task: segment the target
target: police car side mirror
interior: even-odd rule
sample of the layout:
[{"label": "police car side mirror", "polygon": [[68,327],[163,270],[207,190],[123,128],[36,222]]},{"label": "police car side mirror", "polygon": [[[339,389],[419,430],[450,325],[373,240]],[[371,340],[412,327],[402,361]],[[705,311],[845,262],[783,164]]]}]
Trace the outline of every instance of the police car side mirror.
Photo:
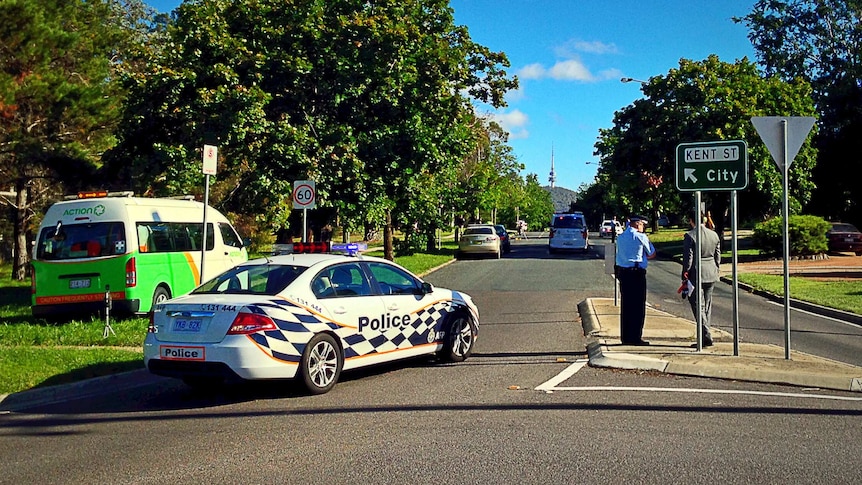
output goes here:
[{"label": "police car side mirror", "polygon": [[433,292],[433,287],[430,283],[426,282],[423,282],[421,286],[421,293],[424,294],[429,294]]}]

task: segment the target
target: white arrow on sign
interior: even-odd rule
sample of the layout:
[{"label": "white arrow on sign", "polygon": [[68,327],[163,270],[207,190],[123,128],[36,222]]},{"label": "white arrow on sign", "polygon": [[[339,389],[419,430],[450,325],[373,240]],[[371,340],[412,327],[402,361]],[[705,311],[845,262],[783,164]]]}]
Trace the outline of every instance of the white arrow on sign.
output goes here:
[{"label": "white arrow on sign", "polygon": [[[769,117],[752,117],[751,120],[756,130],[771,154],[780,171],[786,171],[790,166],[808,135],[815,122],[815,117],[787,117],[771,116]],[[784,154],[784,146],[785,142],[782,122],[786,122],[786,154]]]},{"label": "white arrow on sign", "polygon": [[684,168],[684,177],[686,181],[690,180],[694,183],[697,183],[697,179],[694,174],[695,173],[695,169],[691,168]]}]

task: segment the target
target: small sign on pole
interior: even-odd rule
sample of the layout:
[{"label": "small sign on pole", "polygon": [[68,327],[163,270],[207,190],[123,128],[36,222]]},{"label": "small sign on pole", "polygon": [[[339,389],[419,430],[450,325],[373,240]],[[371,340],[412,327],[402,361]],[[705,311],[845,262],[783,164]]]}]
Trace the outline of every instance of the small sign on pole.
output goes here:
[{"label": "small sign on pole", "polygon": [[217,166],[217,147],[210,145],[204,145],[203,150],[203,156],[202,171],[205,175],[205,184],[203,212],[203,223],[201,253],[200,276],[199,284],[204,283],[204,276],[207,233],[207,213],[209,190],[209,177],[216,174]]},{"label": "small sign on pole", "polygon": [[307,242],[308,231],[307,230],[307,210],[315,207],[316,197],[315,186],[315,182],[311,180],[294,181],[294,188],[292,196],[294,209],[303,209],[303,228],[302,241]]}]

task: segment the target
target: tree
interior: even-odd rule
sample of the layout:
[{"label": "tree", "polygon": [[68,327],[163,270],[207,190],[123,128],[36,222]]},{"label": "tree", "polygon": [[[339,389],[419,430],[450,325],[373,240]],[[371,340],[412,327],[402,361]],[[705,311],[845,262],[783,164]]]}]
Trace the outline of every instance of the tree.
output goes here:
[{"label": "tree", "polygon": [[858,182],[862,174],[862,165],[857,154],[862,152],[862,33],[862,4],[856,0],[761,0],[756,2],[749,14],[735,20],[746,25],[759,62],[767,75],[774,75],[786,80],[803,79],[811,84],[819,118],[816,144],[819,150],[819,161],[813,173],[817,188],[813,195],[812,208],[819,214],[862,224],[862,188]]},{"label": "tree", "polygon": [[[715,55],[703,61],[681,60],[679,68],[670,70],[667,75],[654,77],[642,88],[645,96],[615,114],[613,128],[601,130],[595,153],[601,157],[598,179],[608,185],[607,193],[618,200],[624,214],[649,210],[656,221],[658,212],[663,206],[689,208],[694,204],[681,196],[674,184],[676,147],[679,143],[727,140],[743,140],[747,141],[750,172],[748,188],[739,193],[740,217],[758,220],[777,213],[781,207],[783,184],[781,175],[750,121],[751,116],[779,115],[810,116],[815,113],[809,85],[801,80],[786,82],[774,77],[763,77],[746,58],[731,64],[720,61]],[[810,199],[813,186],[810,179],[817,153],[808,141],[804,144],[790,169],[791,205],[795,213]],[[704,192],[709,208],[720,231],[724,224],[724,215],[729,205],[728,192]]]},{"label": "tree", "polygon": [[141,33],[139,19],[147,11],[140,1],[8,0],[0,4],[0,126],[0,180],[9,184],[16,195],[14,200],[5,197],[0,201],[15,207],[13,279],[24,279],[29,256],[28,235],[47,201],[67,190],[75,190],[92,182],[102,153],[114,143],[113,131],[123,94],[117,82],[117,70],[130,68],[123,64],[122,52]]},{"label": "tree", "polygon": [[291,210],[287,203],[294,179],[315,179],[321,205],[335,208],[341,220],[350,227],[386,224],[385,254],[392,258],[391,222],[411,217],[398,213],[415,194],[417,177],[448,173],[469,148],[469,126],[472,109],[464,93],[486,102],[501,103],[503,92],[517,84],[505,75],[506,57],[472,42],[465,28],[455,26],[447,0],[335,0],[241,0],[204,0],[182,4],[167,31],[169,49],[156,49],[147,60],[148,71],[128,78],[131,93],[117,149],[111,155],[111,164],[127,183],[155,193],[201,192],[200,148],[206,140],[219,146],[222,159],[212,196],[228,211],[258,214],[264,227],[276,227],[286,221]]}]

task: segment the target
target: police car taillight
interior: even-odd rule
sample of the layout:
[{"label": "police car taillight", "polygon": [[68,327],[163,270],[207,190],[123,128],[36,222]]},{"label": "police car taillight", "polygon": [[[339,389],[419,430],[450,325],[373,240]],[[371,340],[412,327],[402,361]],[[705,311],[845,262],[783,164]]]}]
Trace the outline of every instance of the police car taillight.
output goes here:
[{"label": "police car taillight", "polygon": [[272,319],[265,315],[246,313],[239,313],[235,318],[230,328],[227,333],[229,335],[240,335],[249,334],[261,331],[276,330],[277,327]]}]

